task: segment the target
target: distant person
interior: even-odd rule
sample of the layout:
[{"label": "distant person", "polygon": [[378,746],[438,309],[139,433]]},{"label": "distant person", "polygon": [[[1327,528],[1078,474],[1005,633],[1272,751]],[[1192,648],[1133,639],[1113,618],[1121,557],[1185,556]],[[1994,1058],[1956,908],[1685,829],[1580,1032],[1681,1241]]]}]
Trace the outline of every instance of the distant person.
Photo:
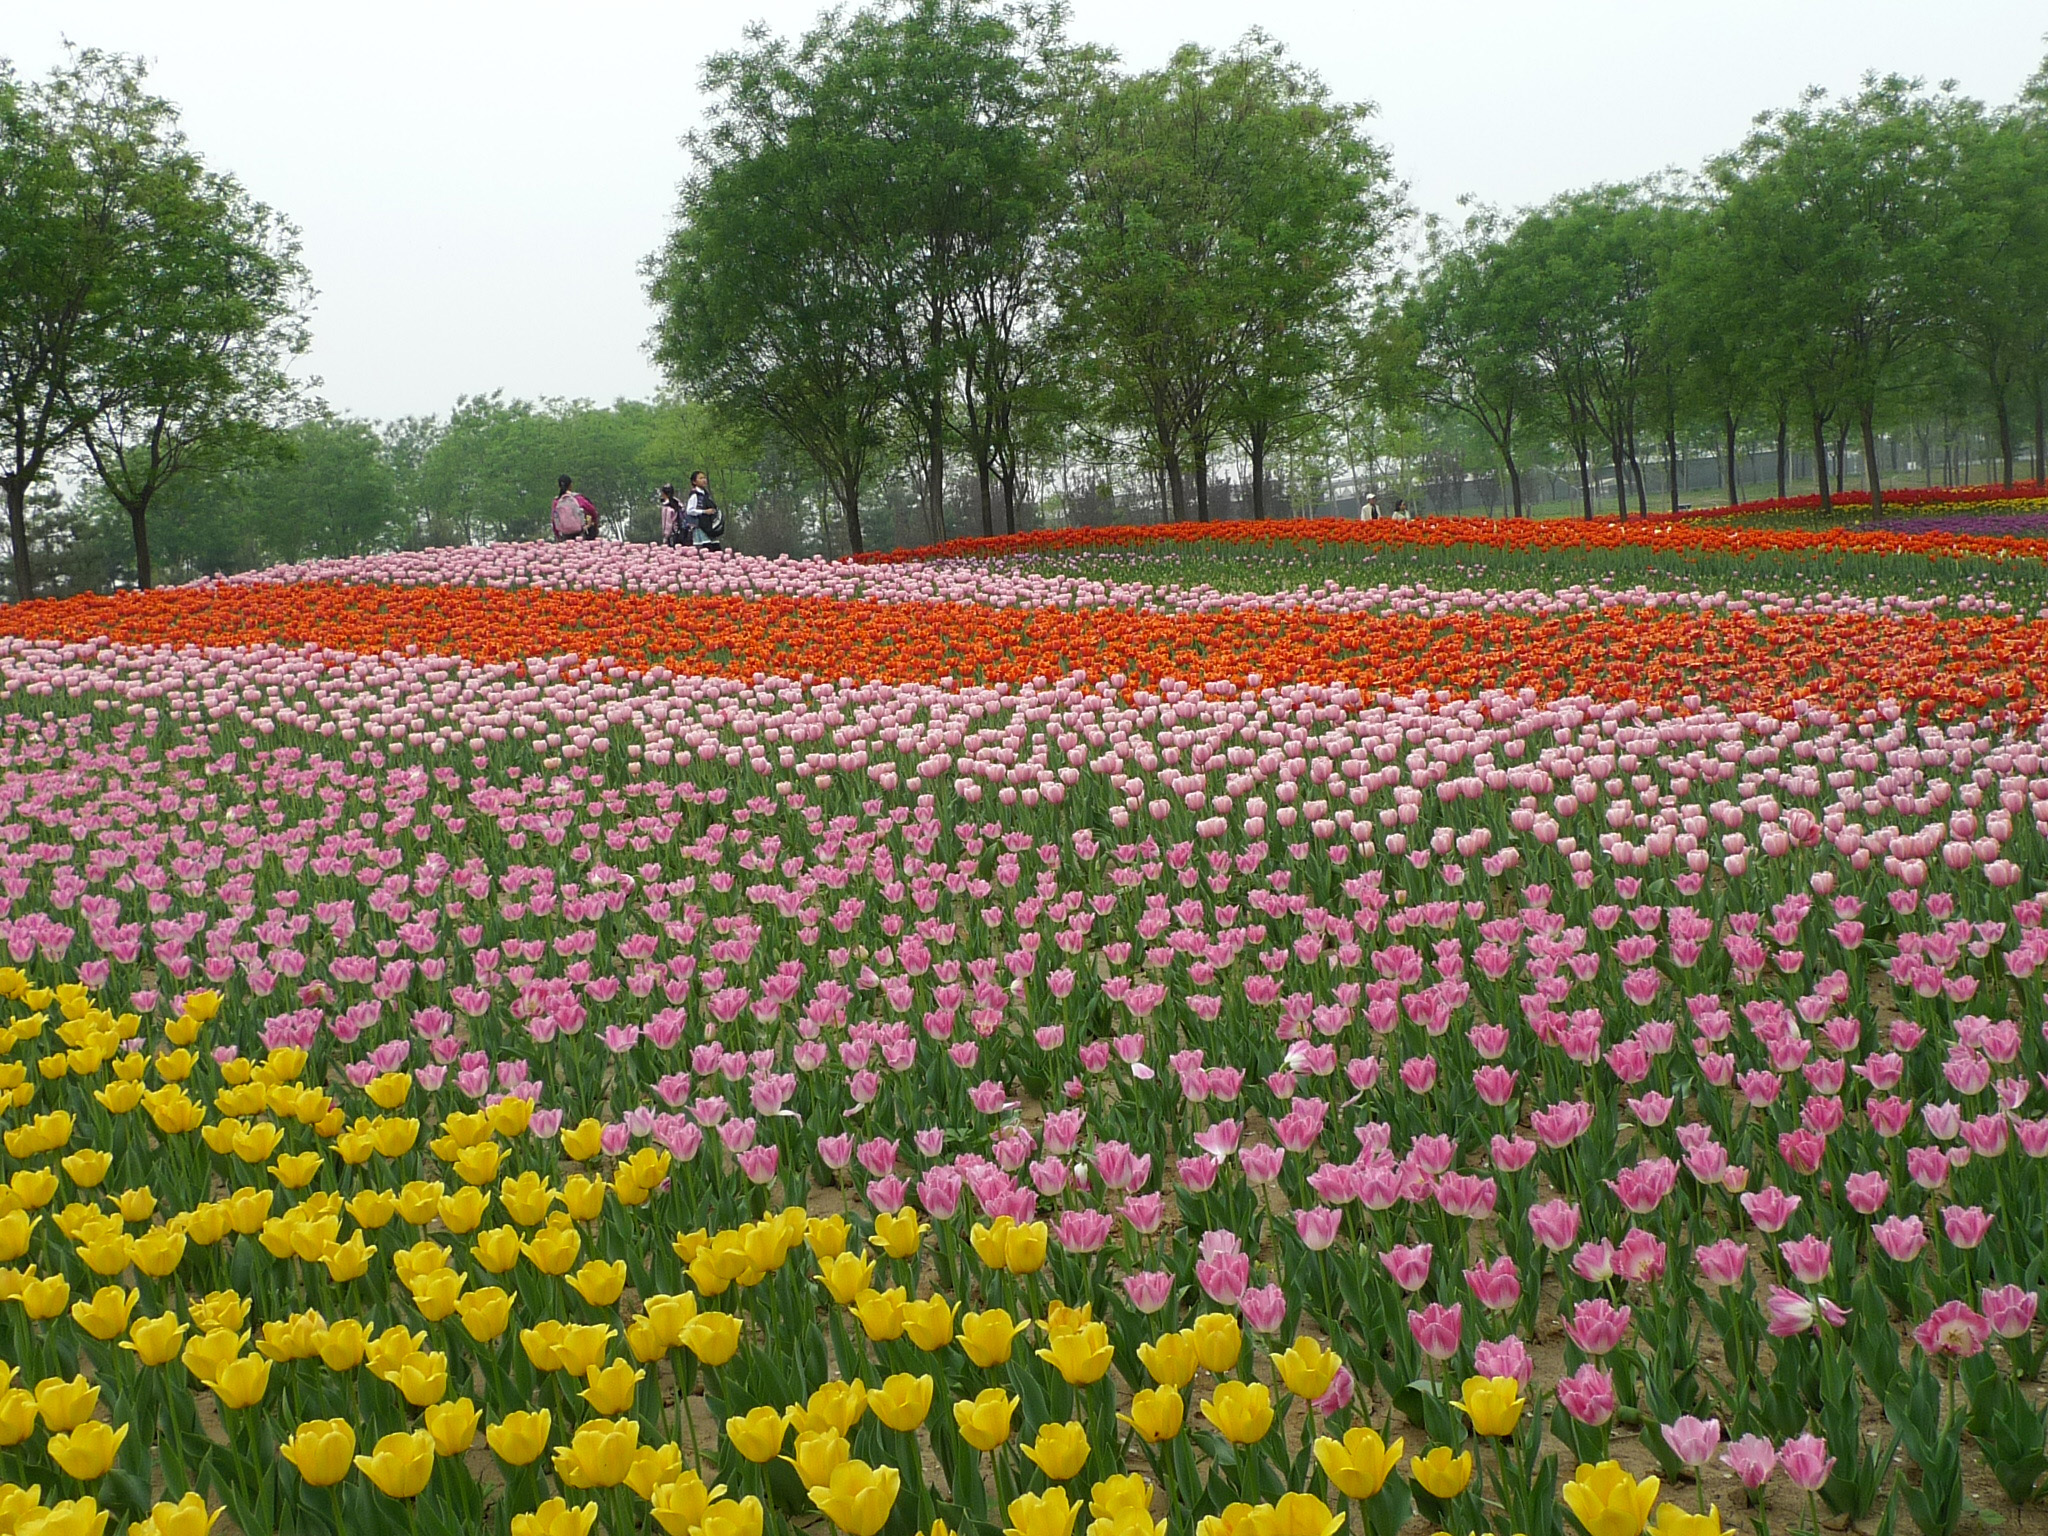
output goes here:
[{"label": "distant person", "polygon": [[684,502],[677,494],[673,484],[664,484],[659,490],[661,517],[661,541],[664,546],[675,547],[690,543]]},{"label": "distant person", "polygon": [[699,469],[691,475],[689,495],[684,505],[683,520],[694,548],[707,553],[722,551],[723,517],[709,489],[707,473]]},{"label": "distant person", "polygon": [[1359,521],[1371,521],[1378,520],[1381,515],[1376,493],[1368,492],[1364,498],[1360,508]]},{"label": "distant person", "polygon": [[1393,510],[1393,520],[1400,521],[1410,521],[1413,515],[1406,500],[1402,498],[1397,498]]},{"label": "distant person", "polygon": [[590,500],[574,490],[572,477],[565,474],[558,477],[558,495],[551,507],[551,527],[554,540],[559,543],[576,540],[594,541],[598,535],[599,514],[597,508]]}]

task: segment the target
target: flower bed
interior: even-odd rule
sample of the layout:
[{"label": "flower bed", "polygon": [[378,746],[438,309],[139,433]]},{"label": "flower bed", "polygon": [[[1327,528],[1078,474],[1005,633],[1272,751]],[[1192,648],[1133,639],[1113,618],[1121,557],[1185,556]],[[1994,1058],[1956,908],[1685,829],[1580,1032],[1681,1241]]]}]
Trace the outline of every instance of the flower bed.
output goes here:
[{"label": "flower bed", "polygon": [[[1970,1501],[2030,1500],[2043,1476],[2039,1232],[2047,1201],[2047,778],[2031,620],[1605,614],[1537,622],[1169,615],[574,592],[254,585],[12,609],[1,655],[0,970],[0,1529],[200,1531],[217,1505],[243,1530],[764,1533],[1280,1536],[1430,1530],[1695,1536],[1768,1516],[1778,1531],[1884,1513],[1949,1536]],[[1416,692],[1374,695],[1317,674],[1350,654]],[[1151,682],[1068,677],[1065,650],[1088,647]]]}]

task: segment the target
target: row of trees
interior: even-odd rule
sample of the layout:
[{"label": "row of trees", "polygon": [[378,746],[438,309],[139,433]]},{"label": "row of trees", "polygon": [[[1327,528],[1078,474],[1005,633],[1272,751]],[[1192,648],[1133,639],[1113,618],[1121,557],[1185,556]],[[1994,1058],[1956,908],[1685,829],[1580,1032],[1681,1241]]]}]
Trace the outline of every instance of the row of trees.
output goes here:
[{"label": "row of trees", "polygon": [[1606,468],[1622,515],[1651,506],[1643,460],[1658,457],[1675,506],[1681,456],[1714,443],[1732,499],[1739,449],[1763,438],[1784,476],[1790,439],[1839,466],[1852,439],[1880,507],[1881,436],[1927,435],[1930,419],[1988,417],[2010,479],[2031,418],[2039,474],[2048,339],[2048,73],[2004,109],[1889,76],[1840,101],[1812,92],[1699,172],[1575,192],[1520,215],[1476,209],[1460,225],[1431,220],[1403,260],[1401,189],[1364,127],[1371,108],[1334,102],[1317,77],[1256,31],[1226,54],[1186,48],[1161,70],[1133,73],[1061,36],[1060,13],[985,0],[910,0],[825,20],[794,43],[760,31],[705,71],[711,108],[668,242],[647,265],[660,356],[683,392],[800,450],[831,489],[852,547],[860,548],[862,496],[900,471],[917,485],[931,538],[943,536],[947,453],[974,467],[982,532],[1011,525],[1031,468],[1049,483],[1077,462],[1156,490],[1163,514],[1206,519],[1217,465],[1244,480],[1252,516],[1266,515],[1270,457],[1291,451],[1375,479],[1395,459],[1496,460],[1518,514],[1525,466],[1569,464],[1588,517]]},{"label": "row of trees", "polygon": [[671,237],[646,269],[659,316],[656,351],[683,392],[802,450],[831,489],[851,548],[863,547],[862,500],[893,458],[915,479],[930,538],[944,537],[948,453],[972,464],[983,532],[1015,527],[1028,467],[1091,451],[1143,462],[1159,475],[1176,516],[1206,516],[1211,463],[1230,450],[1250,460],[1254,503],[1262,514],[1266,457],[1335,374],[1402,205],[1385,154],[1363,131],[1369,109],[1334,102],[1322,82],[1258,32],[1224,55],[1185,47],[1163,69],[1127,75],[1104,54],[1065,41],[1059,12],[973,0],[911,0],[906,4],[828,16],[796,43],[753,31],[746,47],[709,63],[710,126],[689,141],[695,162]]},{"label": "row of trees", "polygon": [[1813,93],[1699,171],[1566,194],[1538,209],[1415,224],[1369,120],[1263,34],[1136,73],[1064,36],[1062,10],[1022,0],[882,0],[787,40],[760,30],[705,70],[707,113],[669,237],[643,268],[674,397],[655,405],[463,401],[447,419],[371,424],[332,417],[291,384],[311,290],[292,226],[194,153],[131,59],[81,52],[39,83],[0,68],[0,461],[18,596],[41,569],[66,590],[360,550],[536,536],[557,472],[572,472],[629,537],[653,534],[652,485],[708,467],[743,547],[825,553],[1052,522],[1284,513],[1375,485],[1449,509],[1525,505],[1568,479],[1586,516],[1604,492],[1624,514],[1678,499],[1710,452],[1730,500],[1761,456],[1783,491],[1802,459],[1828,496],[1853,450],[1876,501],[1891,474],[1948,475],[1984,436],[2005,478],[2048,463],[2048,71],[2004,108],[1888,77],[1841,101]]},{"label": "row of trees", "polygon": [[160,494],[181,475],[234,467],[287,424],[297,398],[287,367],[305,348],[309,285],[293,227],[227,175],[208,169],[179,133],[174,108],[148,92],[135,61],[86,50],[41,82],[24,82],[0,59],[0,492],[4,492],[16,595],[26,599],[34,586],[28,511],[32,495],[64,470],[90,474],[128,522],[140,582],[153,579],[147,519]]},{"label": "row of trees", "polygon": [[[1649,509],[1641,462],[1654,452],[1675,466],[1684,444],[1719,439],[1727,497],[1736,499],[1738,446],[1744,435],[1772,438],[1783,492],[1788,437],[1800,433],[1822,466],[1854,437],[1874,510],[1883,504],[1881,432],[1974,406],[1994,423],[2001,471],[2011,485],[2028,416],[2036,475],[2042,466],[2048,363],[2048,74],[2039,75],[2015,105],[1996,112],[1947,90],[1930,93],[1894,76],[1837,103],[1812,94],[1795,109],[1767,116],[1744,143],[1691,181],[1660,180],[1570,194],[1515,220],[1480,210],[1455,229],[1432,224],[1422,272],[1394,285],[1373,320],[1376,380],[1387,400],[1410,396],[1485,433],[1521,508],[1519,464],[1564,446],[1575,465],[1585,516],[1593,515],[1596,466],[1611,465],[1619,511]],[[1678,476],[1665,475],[1676,507]]]}]

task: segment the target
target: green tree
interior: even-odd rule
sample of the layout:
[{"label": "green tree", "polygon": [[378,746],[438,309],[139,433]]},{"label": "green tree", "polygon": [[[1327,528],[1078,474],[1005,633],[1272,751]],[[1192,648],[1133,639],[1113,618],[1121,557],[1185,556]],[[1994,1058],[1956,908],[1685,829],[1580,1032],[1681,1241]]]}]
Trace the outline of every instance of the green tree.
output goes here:
[{"label": "green tree", "polygon": [[1494,447],[1508,478],[1513,516],[1523,516],[1524,502],[1518,445],[1537,409],[1541,386],[1527,314],[1510,290],[1504,268],[1503,220],[1490,210],[1477,210],[1455,230],[1433,219],[1428,226],[1426,262],[1417,283],[1397,293],[1397,303],[1383,310],[1375,333],[1382,338],[1373,365],[1382,396],[1391,401],[1416,400],[1434,411],[1470,420]]},{"label": "green tree", "polygon": [[1828,505],[1826,426],[1838,413],[1861,429],[1864,470],[1874,512],[1883,506],[1874,416],[1901,363],[1934,332],[1940,310],[1943,234],[1955,212],[1958,138],[1973,109],[1946,90],[1929,95],[1915,80],[1869,76],[1857,95],[1834,103],[1812,90],[1796,108],[1769,115],[1736,152],[1715,163],[1713,173],[1727,193],[1727,220],[1739,260],[1749,277],[1755,323],[1771,337],[1768,370],[1807,403],[1824,506]]}]

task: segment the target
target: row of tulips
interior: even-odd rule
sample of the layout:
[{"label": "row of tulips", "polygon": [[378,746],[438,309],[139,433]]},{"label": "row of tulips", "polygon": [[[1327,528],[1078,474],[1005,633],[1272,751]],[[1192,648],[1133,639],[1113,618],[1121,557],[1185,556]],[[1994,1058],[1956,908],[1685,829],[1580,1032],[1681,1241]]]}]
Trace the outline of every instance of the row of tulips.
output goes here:
[{"label": "row of tulips", "polygon": [[[156,1052],[75,983],[39,989],[13,971],[0,986],[18,1005],[9,1048],[67,1108],[21,1094],[7,1155],[24,1163],[0,1194],[0,1256],[40,1261],[0,1271],[14,1363],[0,1370],[0,1464],[16,1479],[0,1497],[17,1531],[95,1530],[120,1509],[160,1536],[209,1527],[209,1495],[246,1529],[473,1530],[487,1520],[517,1536],[604,1528],[754,1536],[812,1506],[846,1535],[1001,1528],[1021,1536],[1067,1536],[1090,1509],[1092,1536],[1156,1536],[1172,1521],[1195,1521],[1205,1536],[1334,1536],[1348,1499],[1369,1531],[1398,1531],[1417,1501],[1433,1520],[1555,1528],[1557,1498],[1593,1536],[1638,1536],[1659,1488],[1601,1459],[1559,1486],[1523,1367],[1439,1387],[1422,1415],[1444,1439],[1397,1476],[1405,1443],[1364,1422],[1353,1366],[1312,1331],[1256,1350],[1233,1311],[1211,1307],[1162,1332],[1151,1321],[1173,1298],[1096,1315],[1048,1294],[1045,1224],[975,1223],[957,1293],[934,1288],[946,1243],[911,1207],[861,1220],[790,1206],[730,1229],[676,1233],[669,1246],[690,1279],[677,1293],[625,1292],[645,1227],[609,1220],[606,1180],[575,1174],[561,1191],[531,1170],[499,1182],[508,1227],[479,1232],[479,1179],[451,1201],[438,1187],[321,1189],[320,1154],[276,1156],[268,1184],[174,1211],[146,1184],[108,1192],[107,1181],[179,1164],[183,1153],[157,1110],[218,1067],[215,1103],[289,1117],[331,1142],[347,1134],[345,1106],[306,1079],[306,1052],[185,1060],[190,1042],[219,1020],[217,994],[188,995]],[[479,1114],[447,1113],[443,1154],[531,1139],[531,1106],[509,1095]],[[642,1153],[612,1165],[610,1193],[628,1209],[649,1204],[669,1165]],[[217,1187],[278,1151],[275,1138],[247,1138],[256,1117],[215,1146]],[[1696,1468],[1714,1455],[1719,1423],[1681,1417],[1666,1436]],[[1719,1510],[1661,1506],[1659,1536],[1719,1532]],[[470,1240],[466,1254],[428,1234],[375,1264],[391,1223]],[[404,1104],[412,1083],[387,1073],[362,1090],[384,1110]],[[149,1103],[140,1084],[168,1065],[174,1097]],[[573,1265],[585,1237],[629,1257]],[[1808,1478],[1819,1442],[1806,1436],[1785,1455]],[[157,1138],[126,1135],[139,1112],[156,1119]],[[342,1212],[357,1225],[347,1246],[335,1241]],[[1753,1436],[1730,1457],[1771,1455]],[[1338,1510],[1301,1487],[1319,1477]],[[1260,1335],[1282,1326],[1242,1308]]]}]

